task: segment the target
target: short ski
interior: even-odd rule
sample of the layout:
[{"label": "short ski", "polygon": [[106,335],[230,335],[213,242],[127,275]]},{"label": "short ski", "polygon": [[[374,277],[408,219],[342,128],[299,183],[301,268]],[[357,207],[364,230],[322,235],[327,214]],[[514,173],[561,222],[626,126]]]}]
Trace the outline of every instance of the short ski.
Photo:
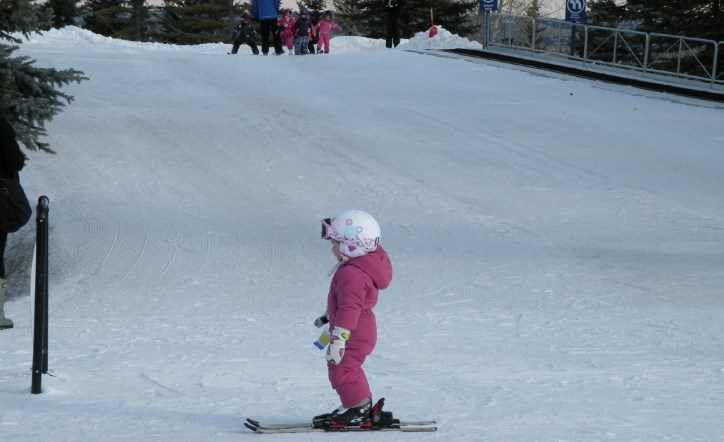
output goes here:
[{"label": "short ski", "polygon": [[258,434],[277,434],[300,433],[323,433],[346,432],[362,432],[366,431],[381,432],[389,432],[393,431],[400,432],[433,432],[438,429],[435,427],[402,427],[398,428],[386,427],[347,427],[339,429],[328,429],[307,427],[305,428],[273,429],[256,428],[251,426],[247,427]]},{"label": "short ski", "polygon": [[[299,428],[312,427],[312,424],[307,422],[303,423],[295,423],[273,424],[262,424],[261,422],[251,419],[247,419],[247,423],[252,426],[259,428],[270,429],[280,429]],[[435,425],[437,421],[431,420],[412,420],[408,421],[401,421],[396,425],[403,426],[428,426]]]},{"label": "short ski", "polygon": [[317,416],[309,423],[265,424],[252,419],[246,419],[245,427],[257,433],[273,434],[278,433],[336,432],[388,431],[415,432],[429,432],[437,430],[436,421],[428,420],[403,421],[394,418],[391,412],[382,410],[385,398],[381,398],[373,407],[367,419],[361,424],[350,424],[336,421],[331,418],[332,414],[328,414]]},{"label": "short ski", "polygon": [[401,421],[390,426],[383,427],[375,426],[348,426],[340,428],[314,428],[311,423],[270,424],[264,424],[248,418],[244,425],[249,429],[257,433],[264,434],[297,433],[330,432],[351,432],[374,431],[389,431],[412,432],[430,432],[437,431],[436,422],[431,420],[419,421]]}]

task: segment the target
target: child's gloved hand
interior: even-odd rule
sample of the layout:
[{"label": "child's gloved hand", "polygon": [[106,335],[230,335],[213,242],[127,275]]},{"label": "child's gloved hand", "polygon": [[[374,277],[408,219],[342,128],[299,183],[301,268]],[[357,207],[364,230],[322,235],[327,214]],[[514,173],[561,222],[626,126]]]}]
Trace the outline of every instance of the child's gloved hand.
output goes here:
[{"label": "child's gloved hand", "polygon": [[320,328],[328,323],[329,323],[328,314],[326,310],[321,316],[316,319],[315,318],[314,325],[318,328]]},{"label": "child's gloved hand", "polygon": [[341,362],[345,352],[346,344],[350,337],[350,331],[341,327],[336,327],[331,331],[330,343],[327,349],[326,359],[330,364],[337,365]]}]

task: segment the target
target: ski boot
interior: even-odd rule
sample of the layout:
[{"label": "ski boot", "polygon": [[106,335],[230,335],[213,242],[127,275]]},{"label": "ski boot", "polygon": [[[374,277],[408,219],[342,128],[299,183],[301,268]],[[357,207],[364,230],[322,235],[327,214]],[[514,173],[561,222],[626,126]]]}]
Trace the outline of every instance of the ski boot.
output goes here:
[{"label": "ski boot", "polygon": [[382,410],[384,403],[384,398],[381,398],[372,408],[370,415],[372,426],[379,428],[390,428],[399,427],[399,420],[394,419],[392,412]]},{"label": "ski boot", "polygon": [[358,426],[363,427],[372,426],[371,418],[372,404],[371,399],[368,398],[360,403],[350,408],[340,407],[330,413],[320,415],[313,418],[313,427],[333,430],[336,429],[342,429],[351,426]]},{"label": "ski boot", "polygon": [[3,278],[0,278],[0,330],[5,329],[13,328],[13,321],[5,317],[4,310],[5,297],[7,286],[7,280]]}]

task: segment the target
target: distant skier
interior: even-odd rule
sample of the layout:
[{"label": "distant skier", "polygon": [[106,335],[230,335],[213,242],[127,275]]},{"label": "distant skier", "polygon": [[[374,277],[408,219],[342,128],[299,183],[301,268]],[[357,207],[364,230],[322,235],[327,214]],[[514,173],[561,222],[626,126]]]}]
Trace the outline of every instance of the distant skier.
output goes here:
[{"label": "distant skier", "polygon": [[318,34],[317,53],[329,53],[330,49],[330,38],[332,30],[341,30],[342,28],[332,20],[332,11],[325,11],[323,19],[316,24],[315,28]]},{"label": "distant skier", "polygon": [[292,55],[294,47],[293,44],[293,28],[295,21],[292,14],[292,10],[290,8],[286,8],[283,12],[283,16],[278,21],[278,26],[280,31],[280,35],[282,43],[286,45],[289,55]]},{"label": "distant skier", "polygon": [[386,25],[386,47],[388,48],[397,47],[400,42],[400,31],[399,20],[404,1],[405,0],[383,0],[387,12]]},{"label": "distant skier", "polygon": [[254,55],[258,55],[259,51],[255,41],[256,35],[256,31],[251,21],[251,14],[245,10],[242,14],[241,22],[235,27],[233,37],[233,46],[230,54],[237,54],[239,47],[243,44],[247,44],[251,49]]},{"label": "distant skier", "polygon": [[293,28],[294,44],[294,51],[295,55],[305,55],[309,53],[309,49],[308,44],[312,37],[316,33],[309,17],[310,11],[304,7],[300,11],[299,16],[295,23]]},{"label": "distant skier", "polygon": [[[308,46],[308,50],[310,54],[315,54],[315,48],[319,40],[319,34],[315,32],[309,39]],[[320,20],[320,13],[317,11],[311,11],[310,16],[310,20],[313,27],[315,29]]]},{"label": "distant skier", "polygon": [[327,302],[327,312],[315,321],[315,325],[321,326],[328,321],[331,336],[327,354],[329,380],[341,399],[341,406],[332,412],[314,417],[315,424],[324,421],[333,426],[363,425],[369,420],[372,407],[372,394],[362,366],[366,358],[374,349],[377,338],[376,318],[372,310],[378,300],[378,291],[388,287],[392,278],[392,267],[386,251],[379,245],[381,231],[378,223],[370,214],[357,210],[350,210],[338,214],[331,218],[322,220],[322,238],[332,242],[332,252],[338,262],[331,281]]}]

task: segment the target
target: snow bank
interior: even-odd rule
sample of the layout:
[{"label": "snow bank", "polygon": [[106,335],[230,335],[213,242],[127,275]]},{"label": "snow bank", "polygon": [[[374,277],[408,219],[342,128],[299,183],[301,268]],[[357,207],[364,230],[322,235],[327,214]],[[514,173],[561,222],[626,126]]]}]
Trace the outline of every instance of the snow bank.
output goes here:
[{"label": "snow bank", "polygon": [[442,27],[437,25],[438,34],[431,38],[427,35],[430,29],[416,33],[414,37],[401,43],[399,47],[403,49],[410,50],[443,49],[482,49],[482,45],[478,42],[472,41],[451,33]]},{"label": "snow bank", "polygon": [[[31,45],[61,45],[80,46],[86,44],[96,46],[111,46],[117,48],[168,51],[181,51],[211,53],[227,52],[229,44],[225,43],[214,43],[182,46],[162,43],[128,41],[99,35],[87,30],[74,26],[69,26],[59,29],[53,29],[40,33],[31,33],[24,44]],[[418,32],[412,39],[402,39],[398,49],[409,50],[444,49],[460,48],[473,49],[479,49],[483,47],[478,43],[451,33],[438,25],[438,34],[432,38],[428,37],[428,30]],[[378,50],[386,50],[384,39],[373,39],[356,36],[338,36],[333,38],[332,53],[349,53]],[[17,38],[23,38],[20,34],[16,34]]]}]

